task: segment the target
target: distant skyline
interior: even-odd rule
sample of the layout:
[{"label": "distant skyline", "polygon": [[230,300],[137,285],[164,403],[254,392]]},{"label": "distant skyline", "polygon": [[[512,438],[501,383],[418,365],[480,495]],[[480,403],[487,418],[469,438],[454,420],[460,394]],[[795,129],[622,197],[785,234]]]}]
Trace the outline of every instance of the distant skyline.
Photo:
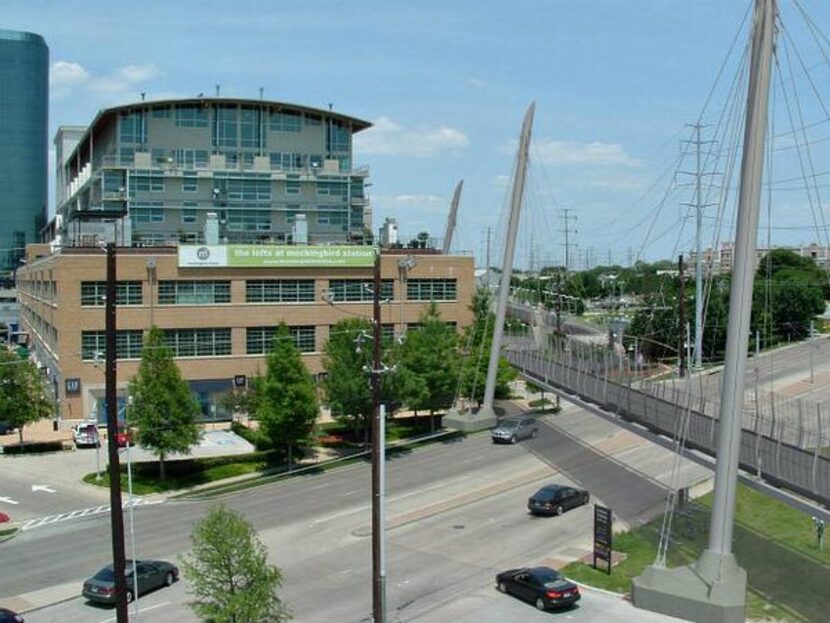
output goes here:
[{"label": "distant skyline", "polygon": [[[355,164],[369,166],[375,232],[386,216],[397,218],[403,236],[413,237],[422,230],[442,237],[453,189],[460,178],[465,179],[454,249],[476,253],[484,261],[486,229],[491,227],[494,257],[500,243],[519,126],[526,107],[536,101],[530,168],[517,265],[562,263],[564,254],[563,210],[570,210],[570,258],[594,257],[594,264],[627,263],[630,256],[647,260],[666,259],[692,248],[694,226],[682,204],[693,200],[689,176],[674,175],[681,144],[700,115],[720,68],[751,4],[749,0],[702,0],[691,3],[648,0],[477,2],[346,2],[282,3],[259,0],[108,3],[6,0],[3,27],[43,34],[51,51],[50,142],[58,125],[88,125],[99,109],[139,100],[214,94],[216,84],[226,96],[270,99],[326,108],[368,120],[375,125],[355,138]],[[794,43],[800,55],[780,56],[781,67],[794,62],[804,122],[810,124],[812,174],[829,172],[830,44],[806,30],[798,7],[803,7],[815,24],[830,32],[830,6],[817,0],[781,0],[781,50]],[[773,187],[772,244],[828,243],[822,217],[829,204],[818,189],[808,197],[796,181]],[[714,133],[738,66],[735,54],[702,119]],[[787,117],[800,118],[794,102],[787,111],[782,91],[774,104],[777,136],[790,126]],[[704,247],[730,238],[728,218],[716,239],[715,207],[707,210]],[[773,180],[802,178],[798,164],[779,164],[775,159]],[[739,53],[746,44],[746,24],[736,43]],[[54,204],[54,175],[50,170],[50,201]],[[796,153],[782,136],[778,148]],[[679,168],[686,172],[695,162],[687,158]]]}]

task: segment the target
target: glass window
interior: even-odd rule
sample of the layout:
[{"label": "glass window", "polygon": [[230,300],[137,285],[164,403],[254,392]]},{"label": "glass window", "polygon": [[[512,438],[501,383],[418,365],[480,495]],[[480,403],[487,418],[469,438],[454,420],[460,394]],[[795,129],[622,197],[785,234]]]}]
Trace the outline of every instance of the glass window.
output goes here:
[{"label": "glass window", "polygon": [[301,132],[301,113],[294,111],[271,112],[269,126],[270,130],[276,132]]},{"label": "glass window", "polygon": [[[135,305],[142,305],[142,285],[140,281],[121,281],[116,283],[116,305],[120,306]],[[106,281],[85,281],[81,283],[81,306],[105,306]]]},{"label": "glass window", "polygon": [[451,301],[456,300],[457,294],[457,283],[456,279],[409,279],[407,282],[407,300],[430,301]]},{"label": "glass window", "polygon": [[202,168],[207,168],[209,159],[208,156],[208,150],[204,150],[188,148],[180,148],[174,150],[174,156],[176,164],[179,168],[187,169]]},{"label": "glass window", "polygon": [[119,121],[120,133],[120,139],[122,143],[142,144],[147,142],[146,127],[141,112],[134,112],[132,113],[123,113],[120,117]]},{"label": "glass window", "polygon": [[347,183],[339,181],[318,181],[317,186],[317,195],[322,196],[329,196],[338,198],[344,201],[348,198],[348,187]]},{"label": "glass window", "polygon": [[270,231],[272,228],[271,215],[271,210],[256,210],[235,209],[227,211],[227,229],[233,231]]},{"label": "glass window", "polygon": [[[345,279],[341,280],[330,280],[328,292],[333,302],[369,302],[373,301],[374,281],[370,279],[358,280],[360,279]],[[393,300],[394,294],[394,286],[392,280],[382,280],[381,285],[381,298],[384,300]]]},{"label": "glass window", "polygon": [[271,197],[271,183],[270,179],[244,179],[228,179],[226,185],[226,190],[228,199],[234,201],[270,201]]},{"label": "glass window", "polygon": [[169,118],[170,114],[170,109],[166,107],[154,107],[152,110],[152,118]]},{"label": "glass window", "polygon": [[230,281],[160,281],[158,285],[158,299],[160,305],[196,305],[230,303]]},{"label": "glass window", "polygon": [[[273,345],[273,341],[278,331],[278,327],[249,327],[246,331],[246,342],[247,354],[265,354],[270,351]],[[316,331],[314,326],[297,326],[295,327],[288,327],[289,337],[300,352],[315,352],[316,347],[315,342]]]},{"label": "glass window", "polygon": [[182,181],[182,192],[198,192],[198,179],[196,173],[191,173],[185,172]]},{"label": "glass window", "polygon": [[231,328],[210,328],[208,329],[170,329],[164,331],[164,342],[171,350],[174,357],[215,356],[231,355]]},{"label": "glass window", "polygon": [[351,153],[351,132],[348,127],[337,121],[330,121],[326,134],[326,144],[328,153],[338,152]]},{"label": "glass window", "polygon": [[178,106],[175,110],[175,124],[177,127],[208,128],[208,109],[201,106]]},{"label": "glass window", "polygon": [[129,185],[130,197],[134,197],[137,191],[164,192],[164,176],[162,172],[154,173],[147,171],[143,171],[140,173],[135,173],[129,177]]},{"label": "glass window", "polygon": [[119,193],[126,190],[124,171],[116,170],[104,170],[103,175],[103,191],[106,193]]},{"label": "glass window", "polygon": [[[141,357],[143,342],[143,330],[117,330],[116,335],[116,359],[137,359]],[[83,331],[82,336],[81,352],[83,361],[103,360],[106,355],[106,331]]]},{"label": "glass window", "polygon": [[[348,211],[338,211],[319,209],[317,213],[317,223],[321,225],[341,225],[345,231],[348,222]],[[321,206],[322,209],[327,206]]]},{"label": "glass window", "polygon": [[137,223],[162,223],[165,221],[164,216],[164,208],[159,208],[131,207],[129,212],[132,222]]},{"label": "glass window", "polygon": [[300,194],[300,180],[286,180],[285,185],[285,194]]},{"label": "glass window", "polygon": [[236,107],[218,106],[215,111],[215,121],[216,127],[214,140],[214,144],[219,147],[236,147],[238,144],[237,138],[238,118],[238,111]]},{"label": "glass window", "polygon": [[198,213],[196,209],[183,209],[181,219],[183,224],[192,224],[197,222],[198,218]]},{"label": "glass window", "polygon": [[253,109],[243,108],[239,111],[240,123],[240,147],[260,147],[260,109]]},{"label": "glass window", "polygon": [[312,113],[305,113],[305,124],[308,126],[320,126],[322,123],[322,119],[321,115]]},{"label": "glass window", "polygon": [[314,279],[300,280],[250,280],[246,281],[246,303],[283,303],[314,302]]}]

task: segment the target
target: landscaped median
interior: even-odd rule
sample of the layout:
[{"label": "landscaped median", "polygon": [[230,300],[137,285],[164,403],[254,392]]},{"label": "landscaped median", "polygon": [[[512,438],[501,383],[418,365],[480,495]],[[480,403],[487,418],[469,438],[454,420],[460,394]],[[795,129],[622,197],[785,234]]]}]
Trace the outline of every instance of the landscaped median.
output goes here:
[{"label": "landscaped median", "polygon": [[[307,450],[308,459],[300,460],[289,470],[284,460],[284,453],[276,450],[266,450],[238,455],[167,460],[165,464],[165,480],[160,480],[158,464],[156,461],[132,463],[132,492],[137,495],[148,495],[156,493],[184,492],[200,497],[212,497],[259,485],[313,469],[319,470],[339,466],[352,461],[366,460],[369,453],[356,443],[349,443],[333,438],[330,443]],[[404,452],[421,445],[458,437],[460,433],[443,431],[435,434],[387,442],[387,454]],[[98,472],[87,474],[83,479],[86,483],[109,487],[109,471],[105,471],[99,476]],[[121,489],[126,492],[128,485],[127,466],[122,461],[121,468]]]},{"label": "landscaped median", "polygon": [[[811,517],[741,484],[738,489],[734,552],[748,576],[747,620],[765,621],[826,622],[830,605],[830,551],[819,551]],[[624,559],[613,567],[611,575],[593,568],[581,561],[571,563],[562,570],[570,579],[595,587],[622,593],[630,592],[630,580],[655,561],[662,516],[642,527],[614,536],[614,551],[624,555]],[[674,521],[673,538],[668,554],[668,567],[680,566],[696,560],[707,545],[711,493],[678,510]]]}]

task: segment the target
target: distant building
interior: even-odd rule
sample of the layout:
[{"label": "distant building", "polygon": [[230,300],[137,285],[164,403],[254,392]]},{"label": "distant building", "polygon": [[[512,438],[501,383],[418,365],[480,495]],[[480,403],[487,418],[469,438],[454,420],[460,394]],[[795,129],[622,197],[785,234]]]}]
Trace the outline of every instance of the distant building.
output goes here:
[{"label": "distant building", "polygon": [[48,143],[48,96],[49,50],[43,38],[38,34],[0,29],[0,164],[0,272],[0,276],[13,270],[24,253],[25,245],[39,240],[38,232],[46,222],[48,207],[48,169],[47,165]]},{"label": "distant building", "polygon": [[[813,259],[820,268],[830,271],[830,247],[822,246],[813,243],[803,246],[775,246],[771,248],[761,247],[756,248],[756,269],[764,257],[772,250],[782,249],[790,251],[801,257]],[[703,251],[703,268],[705,274],[730,274],[733,268],[734,250],[734,242],[725,242],[717,249],[708,248]],[[689,254],[688,265],[693,265],[696,261],[696,253],[693,249]]]},{"label": "distant building", "polygon": [[[368,168],[355,166],[352,159],[352,135],[371,126],[368,122],[334,112],[273,101],[201,97],[190,99],[138,102],[100,111],[88,128],[60,127],[55,138],[57,157],[57,215],[50,229],[57,246],[84,246],[111,239],[121,246],[149,246],[176,243],[203,243],[209,212],[217,215],[219,240],[223,243],[296,244],[360,244],[372,241],[371,214],[365,188]],[[299,215],[305,215],[305,226],[295,227]]]}]

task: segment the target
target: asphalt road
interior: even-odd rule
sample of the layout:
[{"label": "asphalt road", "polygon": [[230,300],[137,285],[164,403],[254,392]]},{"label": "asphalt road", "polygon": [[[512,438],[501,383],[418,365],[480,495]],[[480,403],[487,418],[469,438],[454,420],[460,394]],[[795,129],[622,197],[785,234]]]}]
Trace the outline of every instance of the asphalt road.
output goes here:
[{"label": "asphalt road", "polygon": [[[558,564],[590,549],[592,507],[578,508],[559,518],[534,518],[525,511],[526,498],[546,481],[571,482],[570,475],[594,492],[594,501],[603,502],[605,493],[627,498],[626,516],[636,518],[638,504],[644,511],[652,508],[655,483],[625,465],[579,443],[555,429],[544,425],[538,439],[513,446],[493,446],[486,435],[426,447],[388,461],[388,602],[391,621],[449,620],[441,612],[454,612],[460,598],[495,604],[506,615],[476,620],[532,620],[533,608],[489,590],[496,571],[525,564]],[[301,621],[367,621],[371,610],[370,487],[368,463],[297,478],[229,496],[224,501],[252,521],[285,577],[282,595]],[[0,598],[66,582],[79,581],[105,563],[109,555],[108,520],[89,517],[76,522],[32,530],[0,546]],[[208,505],[203,502],[177,502],[135,510],[138,557],[172,559],[188,548],[190,529]],[[141,599],[140,608],[152,608],[143,619],[160,622],[194,620],[182,603],[187,598],[185,581]],[[112,620],[112,612],[91,606],[78,599],[27,614],[29,623],[64,622],[86,623]],[[641,617],[610,619],[586,600],[585,606],[566,615],[577,620],[647,620]],[[552,466],[561,463],[567,474],[557,474]],[[654,447],[644,446],[640,452],[653,455]]]}]

